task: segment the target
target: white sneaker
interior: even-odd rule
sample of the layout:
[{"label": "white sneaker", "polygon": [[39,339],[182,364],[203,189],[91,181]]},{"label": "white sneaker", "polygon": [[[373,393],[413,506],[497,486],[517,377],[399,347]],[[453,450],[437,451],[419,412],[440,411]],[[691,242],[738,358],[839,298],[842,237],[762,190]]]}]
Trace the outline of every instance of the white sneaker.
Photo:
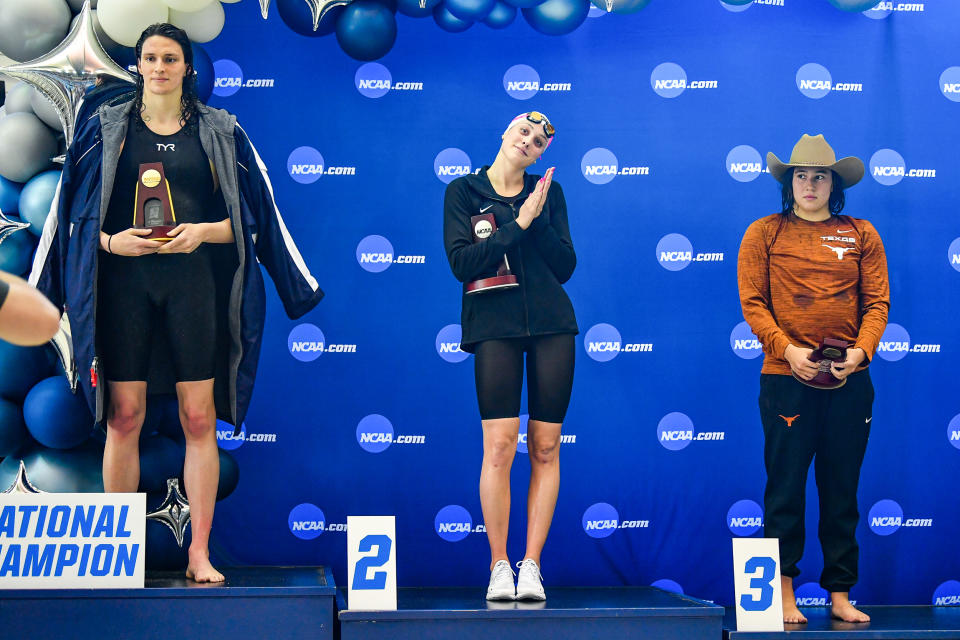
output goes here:
[{"label": "white sneaker", "polygon": [[491,574],[486,596],[486,600],[515,600],[516,596],[515,592],[514,577],[514,573],[510,566],[509,562],[505,560],[500,560],[494,566]]},{"label": "white sneaker", "polygon": [[541,582],[542,578],[538,565],[534,560],[529,558],[524,560],[516,565],[519,569],[519,574],[517,583],[516,598],[519,600],[536,600],[543,601],[547,599]]}]

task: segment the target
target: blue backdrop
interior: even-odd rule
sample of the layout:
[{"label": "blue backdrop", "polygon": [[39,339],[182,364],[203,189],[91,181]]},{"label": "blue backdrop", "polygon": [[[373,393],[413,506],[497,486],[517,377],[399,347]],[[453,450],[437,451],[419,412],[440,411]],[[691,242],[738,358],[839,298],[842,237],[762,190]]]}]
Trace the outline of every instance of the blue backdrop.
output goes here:
[{"label": "blue backdrop", "polygon": [[[494,160],[505,123],[522,110],[541,109],[557,124],[557,139],[534,169],[553,167],[566,195],[579,266],[567,287],[581,325],[573,399],[564,428],[561,493],[542,564],[546,585],[658,584],[724,604],[732,603],[731,536],[760,535],[763,489],[762,434],[756,405],[761,350],[742,321],[736,286],[736,253],[747,224],[779,209],[779,191],[761,160],[769,149],[784,159],[802,133],[824,133],[839,154],[860,156],[869,175],[847,194],[846,214],[871,220],[885,241],[893,300],[889,328],[871,370],[878,395],[860,491],[861,580],[851,597],[866,604],[922,604],[960,593],[959,521],[956,492],[960,479],[960,403],[952,358],[959,347],[960,224],[957,219],[960,94],[959,7],[950,2],[884,4],[866,14],[842,12],[813,0],[764,0],[736,8],[714,0],[663,0],[634,15],[605,15],[597,9],[575,33],[561,37],[541,36],[520,19],[501,32],[478,24],[460,35],[444,32],[431,20],[398,15],[399,35],[393,50],[377,63],[363,64],[344,56],[333,36],[312,39],[292,33],[275,13],[265,22],[251,1],[225,5],[228,27],[207,49],[218,75],[212,104],[235,112],[268,166],[284,219],[327,296],[315,312],[291,322],[271,294],[260,371],[243,439],[219,438],[240,463],[240,486],[217,510],[212,547],[223,564],[332,564],[338,582],[345,580],[346,515],[396,514],[400,585],[485,585],[488,555],[477,491],[482,444],[470,356],[458,351],[460,287],[448,269],[441,238],[444,183]],[[808,539],[797,596],[818,598],[821,560],[816,534],[816,495],[810,478]],[[510,555],[522,557],[528,465],[522,434],[515,466]]]}]

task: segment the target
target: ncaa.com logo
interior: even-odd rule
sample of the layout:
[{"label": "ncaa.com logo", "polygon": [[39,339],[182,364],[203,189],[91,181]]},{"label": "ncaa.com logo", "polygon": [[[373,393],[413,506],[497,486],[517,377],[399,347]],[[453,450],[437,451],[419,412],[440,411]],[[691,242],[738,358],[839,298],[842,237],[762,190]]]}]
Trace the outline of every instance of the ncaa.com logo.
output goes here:
[{"label": "ncaa.com logo", "polygon": [[584,177],[590,182],[598,185],[607,184],[618,176],[649,176],[651,167],[645,166],[620,166],[617,157],[609,149],[598,147],[586,152],[581,160],[581,171]]},{"label": "ncaa.com logo", "polygon": [[872,155],[869,164],[871,176],[879,183],[886,186],[891,186],[900,182],[904,177],[917,178],[936,178],[936,169],[913,169],[907,170],[904,159],[901,154],[891,149],[880,149]]},{"label": "ncaa.com logo", "polygon": [[733,328],[730,335],[730,346],[733,352],[740,358],[750,360],[758,357],[763,354],[761,342],[759,342],[746,321],[742,321]]},{"label": "ncaa.com logo", "polygon": [[593,538],[605,538],[611,535],[618,529],[644,529],[649,528],[649,520],[627,520],[621,521],[617,509],[608,503],[600,502],[592,505],[586,509],[582,517],[582,527],[586,534]]},{"label": "ncaa.com logo", "polygon": [[439,153],[435,158],[434,163],[434,174],[443,182],[448,184],[457,178],[472,173],[472,164],[468,155],[463,151],[457,148],[446,148]]},{"label": "ncaa.com logo", "polygon": [[689,81],[686,72],[680,65],[670,62],[663,62],[653,69],[650,78],[651,86],[655,93],[664,98],[673,98],[678,96],[688,89],[718,89],[718,80],[701,80]]},{"label": "ncaa.com logo", "polygon": [[939,86],[943,95],[948,99],[955,102],[960,102],[960,66],[952,66],[943,71],[939,78]]},{"label": "ncaa.com logo", "polygon": [[669,271],[679,271],[686,268],[693,262],[722,262],[724,256],[723,252],[697,253],[694,257],[692,245],[687,237],[677,233],[671,233],[662,237],[656,246],[656,255],[658,263],[665,269]]},{"label": "ncaa.com logo", "polygon": [[807,63],[800,67],[795,76],[796,84],[801,93],[810,99],[820,99],[832,92],[862,93],[863,89],[862,83],[834,83],[831,74],[827,68],[817,63]]},{"label": "ncaa.com logo", "polygon": [[372,273],[378,273],[384,271],[393,264],[425,264],[425,255],[403,255],[395,256],[393,247],[389,240],[383,236],[377,235],[368,235],[358,243],[356,250],[356,258],[361,268]]},{"label": "ncaa.com logo", "polygon": [[216,436],[218,447],[228,451],[237,449],[246,442],[273,443],[277,441],[277,433],[248,433],[246,427],[245,423],[242,423],[240,431],[237,435],[234,435],[234,426],[218,419],[216,422]]},{"label": "ncaa.com logo", "polygon": [[363,418],[358,424],[356,431],[357,440],[361,448],[370,453],[379,453],[389,448],[392,444],[405,445],[420,445],[425,444],[425,435],[395,435],[391,422],[384,416],[377,414],[372,414]]},{"label": "ncaa.com logo", "polygon": [[953,606],[960,605],[960,582],[953,580],[948,580],[939,585],[935,591],[932,600],[933,606]]},{"label": "ncaa.com logo", "polygon": [[895,323],[888,323],[877,347],[877,354],[883,359],[889,361],[899,361],[909,353],[939,353],[941,349],[941,344],[911,344],[910,335],[904,327]]},{"label": "ncaa.com logo", "polygon": [[729,529],[734,535],[742,537],[750,536],[760,530],[763,525],[763,510],[757,502],[747,499],[736,501],[729,509],[726,516],[726,522]]},{"label": "ncaa.com logo", "polygon": [[909,2],[894,2],[890,0],[883,0],[874,7],[862,12],[867,17],[878,20],[886,18],[894,12],[921,13],[925,12],[925,3]]},{"label": "ncaa.com logo", "polygon": [[423,82],[393,82],[391,73],[388,68],[378,63],[372,62],[360,66],[355,74],[354,84],[359,93],[369,98],[380,98],[392,91],[423,91]]},{"label": "ncaa.com logo", "polygon": [[960,413],[952,418],[948,425],[947,434],[948,442],[957,449],[960,449]]},{"label": "ncaa.com logo", "polygon": [[539,92],[572,92],[572,83],[552,82],[541,84],[539,73],[531,66],[523,64],[517,64],[509,68],[504,74],[502,82],[504,89],[509,96],[518,100],[527,100],[533,97]]},{"label": "ncaa.com logo", "polygon": [[291,510],[288,517],[288,527],[293,535],[303,540],[312,540],[321,535],[324,531],[339,532],[343,533],[347,531],[346,523],[327,523],[323,511],[315,505],[310,503],[301,503]]},{"label": "ncaa.com logo", "polygon": [[294,327],[288,335],[288,350],[295,359],[304,362],[309,362],[315,360],[323,353],[356,353],[356,344],[327,344],[323,332],[313,324],[304,323]]},{"label": "ncaa.com logo", "polygon": [[948,261],[952,268],[959,272],[960,272],[960,236],[951,243],[948,249]]},{"label": "ncaa.com logo", "polygon": [[780,7],[784,7],[784,0],[754,0],[745,4],[736,5],[727,3],[720,0],[720,4],[726,9],[731,12],[741,12],[746,10],[755,4],[763,6],[764,5],[769,6]]},{"label": "ncaa.com logo", "polygon": [[318,150],[308,146],[301,146],[293,150],[289,155],[287,161],[287,167],[288,173],[293,180],[301,184],[311,184],[324,175],[347,176],[356,175],[356,167],[337,166],[326,166],[323,157]]},{"label": "ncaa.com logo", "polygon": [[769,173],[768,169],[764,168],[760,154],[754,147],[747,145],[738,145],[729,151],[726,157],[725,164],[726,169],[731,178],[739,182],[749,182],[754,180],[762,173]]},{"label": "ncaa.com logo", "polygon": [[435,345],[438,355],[447,362],[457,363],[467,359],[470,354],[461,350],[460,345],[462,338],[462,327],[458,324],[451,324],[443,327],[436,336]]},{"label": "ncaa.com logo", "polygon": [[658,442],[665,448],[672,451],[684,450],[692,441],[720,441],[725,439],[725,432],[713,431],[696,432],[692,420],[685,414],[678,412],[671,412],[664,416],[659,422],[656,430]]},{"label": "ncaa.com logo", "polygon": [[[796,605],[799,607],[820,607],[829,605],[831,603],[828,592],[815,582],[807,582],[796,588],[795,593]],[[857,600],[850,600],[851,604],[856,605]]]},{"label": "ncaa.com logo", "polygon": [[438,511],[435,517],[434,526],[436,533],[444,540],[450,542],[457,542],[462,540],[472,533],[482,533],[486,532],[484,524],[473,525],[473,520],[469,512],[463,507],[459,505],[447,505]]},{"label": "ncaa.com logo", "polygon": [[[517,440],[517,453],[528,454],[528,445],[527,443],[529,414],[520,414],[520,425]],[[574,434],[562,434],[560,438],[560,444],[575,444],[577,436]]]},{"label": "ncaa.com logo", "polygon": [[902,527],[933,527],[933,518],[914,518],[904,519],[902,507],[895,501],[890,499],[884,499],[875,503],[869,511],[868,522],[871,530],[877,535],[886,536],[893,534]]},{"label": "ncaa.com logo", "polygon": [[620,332],[612,324],[600,323],[591,327],[584,336],[583,342],[587,355],[597,362],[608,362],[614,358],[622,352],[633,353],[648,353],[653,351],[653,343],[623,343]]},{"label": "ncaa.com logo", "polygon": [[274,84],[274,78],[249,79],[244,82],[243,71],[237,63],[228,59],[221,59],[213,63],[215,76],[213,94],[224,98],[233,95],[241,88],[272,88]]}]

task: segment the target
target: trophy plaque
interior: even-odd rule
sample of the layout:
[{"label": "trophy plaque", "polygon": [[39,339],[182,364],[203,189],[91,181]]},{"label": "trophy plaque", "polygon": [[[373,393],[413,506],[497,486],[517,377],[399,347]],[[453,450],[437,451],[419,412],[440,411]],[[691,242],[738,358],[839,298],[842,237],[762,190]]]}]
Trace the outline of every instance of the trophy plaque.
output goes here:
[{"label": "trophy plaque", "polygon": [[[505,254],[498,267],[496,273],[470,282],[466,286],[466,295],[518,287],[517,277],[510,272],[509,263]],[[495,217],[492,213],[471,216],[471,222],[473,233],[473,242],[477,243],[485,241],[497,228]]]},{"label": "trophy plaque", "polygon": [[831,339],[823,339],[819,347],[807,357],[810,361],[818,364],[819,370],[816,376],[810,380],[802,380],[794,374],[795,378],[804,384],[818,389],[836,389],[846,384],[846,378],[839,380],[831,372],[831,362],[843,362],[847,356],[848,342]]},{"label": "trophy plaque", "polygon": [[166,234],[177,226],[169,184],[164,174],[163,164],[159,162],[140,164],[135,196],[135,206],[133,227],[139,229],[151,229],[151,233],[143,238],[159,242],[165,242],[173,239]]}]

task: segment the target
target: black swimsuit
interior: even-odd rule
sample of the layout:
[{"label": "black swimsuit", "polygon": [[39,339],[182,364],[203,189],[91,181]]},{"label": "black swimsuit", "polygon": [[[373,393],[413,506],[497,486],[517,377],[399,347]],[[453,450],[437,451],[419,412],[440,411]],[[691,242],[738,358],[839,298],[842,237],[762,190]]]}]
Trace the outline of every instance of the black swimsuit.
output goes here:
[{"label": "black swimsuit", "polygon": [[[215,284],[210,248],[202,243],[194,252],[187,254],[150,255],[130,257],[100,252],[97,323],[106,379],[114,381],[146,381],[150,367],[150,352],[159,332],[163,332],[169,345],[177,382],[213,379],[215,368],[217,324]],[[104,233],[115,234],[133,226],[135,191],[141,163],[162,162],[170,190],[177,223],[217,222],[227,217],[224,200],[213,179],[212,166],[202,148],[197,126],[185,127],[173,135],[157,135],[140,122],[138,115],[132,115],[124,145],[118,161],[116,177],[103,227]]]}]

